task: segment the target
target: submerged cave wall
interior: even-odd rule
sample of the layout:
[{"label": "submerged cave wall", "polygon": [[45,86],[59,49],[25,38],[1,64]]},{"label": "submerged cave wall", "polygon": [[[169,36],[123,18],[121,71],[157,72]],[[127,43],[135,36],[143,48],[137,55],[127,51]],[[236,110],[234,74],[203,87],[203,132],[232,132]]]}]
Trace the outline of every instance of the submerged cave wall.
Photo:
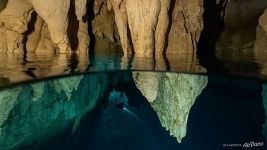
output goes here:
[{"label": "submerged cave wall", "polygon": [[[265,137],[266,138],[267,138],[267,84],[265,84],[267,83],[263,84],[263,93],[262,91],[263,99],[263,103],[265,111],[265,121],[263,133]],[[264,140],[266,140],[267,142],[267,139]]]},{"label": "submerged cave wall", "polygon": [[190,110],[196,99],[201,93],[203,89],[207,86],[208,79],[206,76],[192,75],[183,74],[163,73],[134,72],[133,77],[137,87],[141,92],[148,100],[153,108],[156,112],[163,127],[164,127],[169,131],[172,136],[176,137],[178,142],[181,142],[182,138],[184,138],[186,134],[187,126],[187,121]]},{"label": "submerged cave wall", "polygon": [[97,103],[102,103],[102,99],[107,96],[106,94],[111,90],[110,87],[116,87],[121,82],[126,82],[130,80],[130,73],[126,72],[116,72],[112,73],[94,73],[83,75],[47,80],[41,82],[31,83],[27,83],[8,88],[0,89],[0,150],[19,149],[36,149],[38,146],[43,145],[52,140],[52,141],[63,132],[67,130],[75,131],[79,125],[82,118],[95,107]]},{"label": "submerged cave wall", "polygon": [[70,127],[74,128],[78,125],[81,118],[96,105],[97,100],[102,97],[108,85],[109,78],[108,74],[90,74],[92,75],[70,77],[59,79],[55,79],[48,81],[37,83],[21,85],[13,88],[8,88],[0,91],[0,125],[1,129],[0,136],[0,150],[12,149],[16,149],[27,145],[31,145],[31,148],[49,140],[54,136]]},{"label": "submerged cave wall", "polygon": [[[99,99],[101,99],[111,87],[116,87],[117,83],[129,81],[130,73],[97,73],[87,75],[55,79],[38,83],[26,84],[0,90],[0,145],[0,149],[12,149],[31,145],[32,148],[43,144],[61,132],[70,128],[74,129],[79,125],[80,119],[94,107]],[[133,72],[133,77],[137,87],[148,100],[158,116],[163,127],[170,131],[170,134],[177,138],[179,143],[186,134],[187,124],[187,120],[189,112],[197,97],[207,84],[207,77],[201,76],[181,74],[163,73]]]}]

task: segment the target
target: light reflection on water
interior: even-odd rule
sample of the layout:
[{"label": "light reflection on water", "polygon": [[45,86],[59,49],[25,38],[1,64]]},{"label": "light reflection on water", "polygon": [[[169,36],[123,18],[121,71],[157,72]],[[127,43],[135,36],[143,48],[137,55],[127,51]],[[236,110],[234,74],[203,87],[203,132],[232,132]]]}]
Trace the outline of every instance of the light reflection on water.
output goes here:
[{"label": "light reflection on water", "polygon": [[[242,53],[244,54],[221,54],[217,55],[217,60],[210,62],[204,67],[199,64],[199,60],[190,54],[174,54],[165,56],[147,57],[146,58],[130,56],[124,56],[121,54],[110,53],[102,54],[96,54],[82,57],[75,54],[44,55],[37,55],[33,54],[21,55],[0,53],[0,86],[4,86],[24,81],[28,81],[63,75],[68,75],[76,73],[94,72],[107,71],[128,70],[167,71],[175,72],[198,73],[217,73],[225,75],[229,75],[267,79],[267,75],[265,62],[263,59],[259,59],[250,54]],[[261,57],[267,56],[267,54],[263,54]]]}]

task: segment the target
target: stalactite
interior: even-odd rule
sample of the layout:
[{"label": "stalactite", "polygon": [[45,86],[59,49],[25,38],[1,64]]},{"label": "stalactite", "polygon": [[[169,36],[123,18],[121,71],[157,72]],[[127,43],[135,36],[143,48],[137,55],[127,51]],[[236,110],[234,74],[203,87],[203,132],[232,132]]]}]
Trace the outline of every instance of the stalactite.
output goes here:
[{"label": "stalactite", "polygon": [[[3,52],[15,52],[19,53],[40,51],[36,49],[41,36],[43,36],[41,30],[44,24],[46,24],[48,29],[51,42],[56,43],[51,45],[56,46],[52,49],[59,49],[59,53],[67,53],[71,51],[71,45],[75,44],[75,41],[70,41],[70,37],[68,37],[67,29],[69,28],[74,32],[77,25],[77,32],[75,36],[77,36],[77,49],[72,49],[85,56],[88,52],[88,47],[90,39],[88,33],[88,21],[86,17],[87,0],[73,0],[73,4],[71,6],[71,0],[66,1],[62,0],[56,2],[52,1],[26,0],[9,0],[5,8],[0,14],[0,25],[1,37],[0,50]],[[72,13],[75,18],[71,17],[68,12],[71,12],[70,8],[75,9]],[[36,12],[34,15],[37,13],[37,19],[33,20],[32,12]],[[75,26],[68,23],[75,22],[75,21],[79,23]],[[5,4],[1,4],[1,6]]]},{"label": "stalactite", "polygon": [[133,77],[137,87],[141,92],[147,99],[151,104],[151,105],[156,112],[162,125],[166,130],[170,131],[170,135],[174,136],[179,143],[186,135],[187,123],[189,112],[196,99],[201,93],[203,89],[207,86],[208,79],[206,76],[192,75],[183,74],[161,73],[134,72]]}]

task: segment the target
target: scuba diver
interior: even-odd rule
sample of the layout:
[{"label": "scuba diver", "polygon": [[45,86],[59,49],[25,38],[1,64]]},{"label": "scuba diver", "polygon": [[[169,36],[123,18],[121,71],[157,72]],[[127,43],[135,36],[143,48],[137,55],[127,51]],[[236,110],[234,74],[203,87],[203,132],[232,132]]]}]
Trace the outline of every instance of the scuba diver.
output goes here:
[{"label": "scuba diver", "polygon": [[117,97],[114,104],[116,108],[123,109],[124,107],[124,103],[119,101]]},{"label": "scuba diver", "polygon": [[128,103],[128,99],[125,92],[120,92],[116,91],[113,89],[114,90],[110,92],[108,100],[108,106],[112,109],[119,109],[119,110],[124,112],[131,116],[140,121],[140,119],[135,113],[131,111],[129,106]]},{"label": "scuba diver", "polygon": [[125,93],[124,92],[122,93],[123,92],[118,92],[114,90],[110,93],[109,98],[109,103],[111,104],[113,103],[115,107],[120,109],[124,109],[124,107],[128,105],[128,99]]}]

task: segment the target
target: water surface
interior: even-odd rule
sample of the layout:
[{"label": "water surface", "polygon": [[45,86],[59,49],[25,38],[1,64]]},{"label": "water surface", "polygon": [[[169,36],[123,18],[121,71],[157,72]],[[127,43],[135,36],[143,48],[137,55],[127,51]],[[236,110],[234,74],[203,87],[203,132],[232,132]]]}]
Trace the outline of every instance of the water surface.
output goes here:
[{"label": "water surface", "polygon": [[[0,53],[0,85],[1,87],[16,83],[19,83],[25,81],[30,81],[58,76],[69,75],[80,73],[108,71],[130,70],[133,71],[163,71],[189,73],[204,73],[222,75],[253,78],[260,79],[267,79],[267,71],[266,73],[267,66],[263,60],[252,55],[243,53],[232,56],[234,54],[224,54],[220,54],[217,59],[207,62],[203,66],[196,57],[189,54],[175,54],[163,56],[149,57],[144,58],[142,57],[134,57],[134,55],[124,56],[119,53],[110,53],[92,54],[90,56],[78,56],[74,54],[46,55],[37,55],[33,54],[21,55]],[[262,57],[267,55],[263,53]]]}]

